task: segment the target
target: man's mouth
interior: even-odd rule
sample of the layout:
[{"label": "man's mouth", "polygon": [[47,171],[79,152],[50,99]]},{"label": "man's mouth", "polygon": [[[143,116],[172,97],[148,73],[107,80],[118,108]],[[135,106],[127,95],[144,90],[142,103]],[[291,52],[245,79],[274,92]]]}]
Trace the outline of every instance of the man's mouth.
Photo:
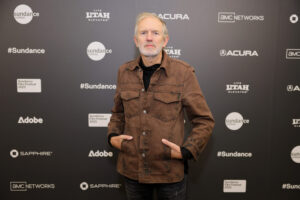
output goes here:
[{"label": "man's mouth", "polygon": [[149,44],[145,45],[146,48],[150,48],[148,47],[153,48],[155,47],[155,46],[151,44]]}]

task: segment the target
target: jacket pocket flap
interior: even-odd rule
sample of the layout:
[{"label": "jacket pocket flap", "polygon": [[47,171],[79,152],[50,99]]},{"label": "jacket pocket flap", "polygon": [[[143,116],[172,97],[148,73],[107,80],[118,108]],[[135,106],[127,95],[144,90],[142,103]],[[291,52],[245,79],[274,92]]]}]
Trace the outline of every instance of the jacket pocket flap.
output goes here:
[{"label": "jacket pocket flap", "polygon": [[139,97],[139,92],[137,91],[122,91],[121,94],[121,98],[125,100],[128,100],[133,99]]},{"label": "jacket pocket flap", "polygon": [[180,93],[154,93],[154,99],[161,101],[165,103],[170,103],[180,101],[180,95],[181,97]]}]

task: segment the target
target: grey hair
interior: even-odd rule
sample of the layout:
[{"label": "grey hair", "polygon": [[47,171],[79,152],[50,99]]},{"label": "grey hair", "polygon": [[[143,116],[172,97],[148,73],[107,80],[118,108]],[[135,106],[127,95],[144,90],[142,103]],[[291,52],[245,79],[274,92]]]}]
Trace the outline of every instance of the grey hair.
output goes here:
[{"label": "grey hair", "polygon": [[167,29],[165,21],[164,21],[154,13],[144,12],[140,13],[136,18],[136,22],[135,26],[134,35],[137,36],[137,34],[138,24],[144,19],[148,17],[151,17],[159,20],[162,24],[162,28],[164,36],[164,39],[167,35],[168,37],[168,29]]}]

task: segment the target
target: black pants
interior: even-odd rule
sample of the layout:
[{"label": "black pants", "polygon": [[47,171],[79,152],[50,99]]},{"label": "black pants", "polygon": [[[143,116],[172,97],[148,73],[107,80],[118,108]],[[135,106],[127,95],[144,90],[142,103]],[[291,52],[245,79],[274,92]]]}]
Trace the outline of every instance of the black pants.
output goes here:
[{"label": "black pants", "polygon": [[152,200],[153,198],[154,191],[156,191],[157,199],[160,200],[186,200],[187,182],[187,178],[186,174],[184,178],[182,181],[175,183],[169,183],[149,184],[139,183],[138,181],[130,179],[125,177],[125,187],[126,193],[128,200]]}]

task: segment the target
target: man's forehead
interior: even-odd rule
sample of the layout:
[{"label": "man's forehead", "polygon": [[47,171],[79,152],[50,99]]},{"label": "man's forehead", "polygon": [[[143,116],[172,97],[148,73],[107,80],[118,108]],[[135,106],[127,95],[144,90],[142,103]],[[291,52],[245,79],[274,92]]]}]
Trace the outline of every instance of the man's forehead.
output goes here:
[{"label": "man's forehead", "polygon": [[138,27],[140,29],[162,29],[162,25],[161,21],[153,17],[147,17],[143,19],[139,22]]}]

